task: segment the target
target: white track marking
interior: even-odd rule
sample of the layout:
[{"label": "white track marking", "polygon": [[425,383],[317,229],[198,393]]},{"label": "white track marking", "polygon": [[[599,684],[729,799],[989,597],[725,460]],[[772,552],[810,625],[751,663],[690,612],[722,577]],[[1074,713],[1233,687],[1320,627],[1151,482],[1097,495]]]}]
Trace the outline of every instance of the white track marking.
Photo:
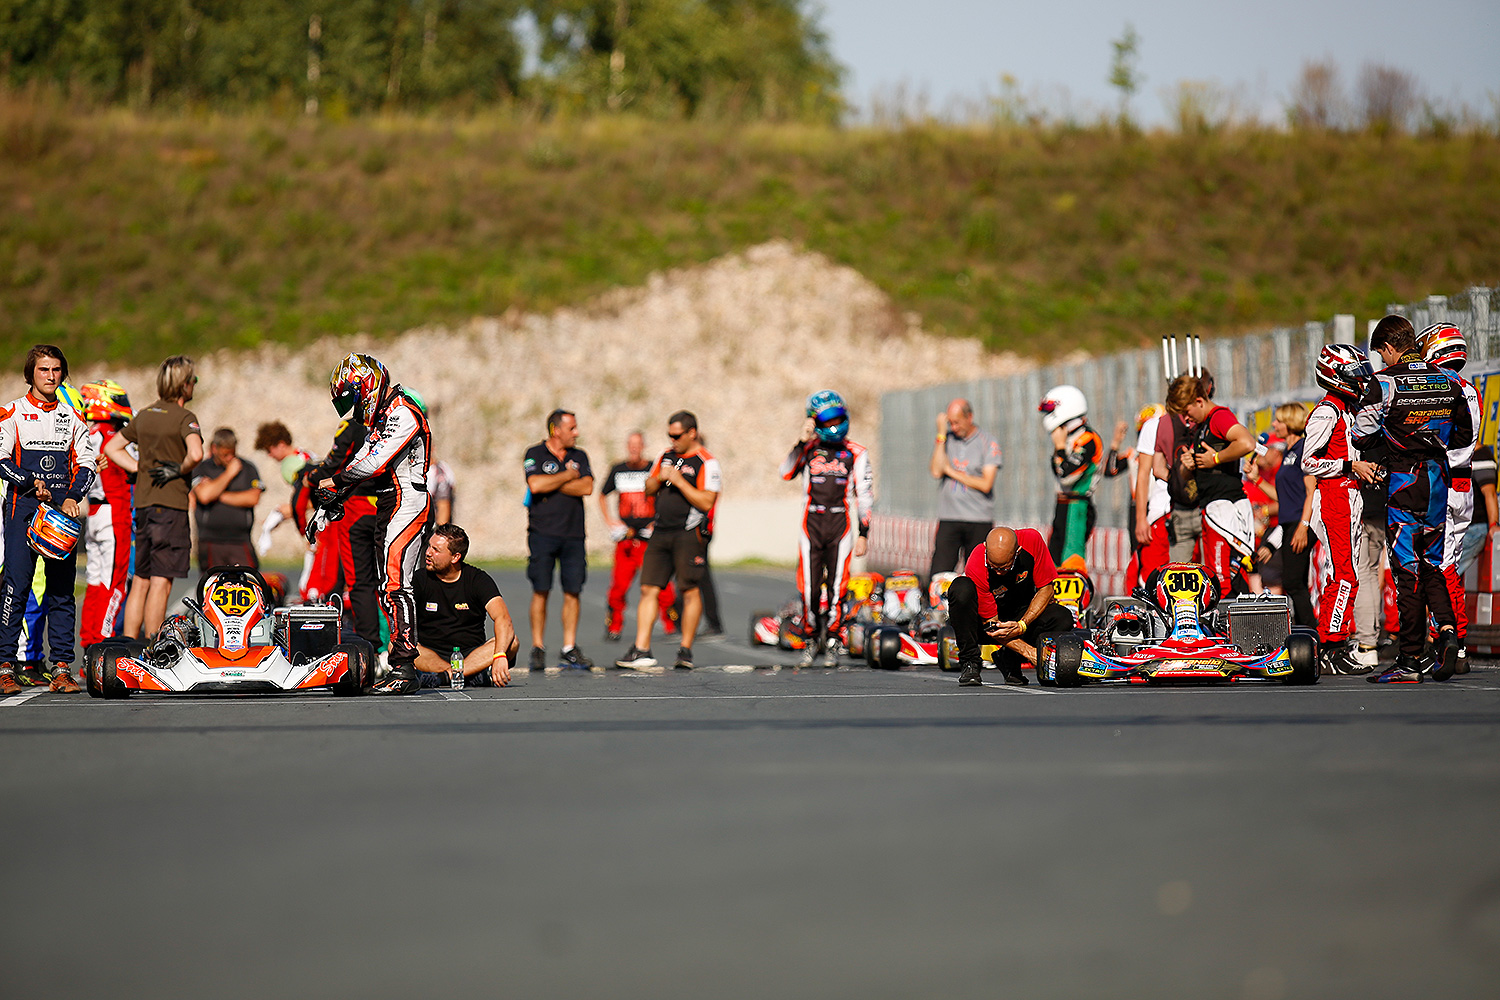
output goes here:
[{"label": "white track marking", "polygon": [[9,697],[0,702],[0,707],[7,708],[11,708],[18,707],[46,692],[38,691],[34,691],[28,693]]},{"label": "white track marking", "polygon": [[441,690],[437,692],[442,699],[448,701],[472,701],[472,698],[467,694],[463,692],[452,690],[443,691]]}]

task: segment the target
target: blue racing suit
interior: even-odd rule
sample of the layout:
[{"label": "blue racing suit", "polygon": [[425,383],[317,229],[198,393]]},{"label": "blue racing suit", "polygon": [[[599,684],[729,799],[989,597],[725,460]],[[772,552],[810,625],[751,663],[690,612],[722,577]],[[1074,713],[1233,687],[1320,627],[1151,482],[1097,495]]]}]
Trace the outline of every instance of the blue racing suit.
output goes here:
[{"label": "blue racing suit", "polygon": [[[14,663],[38,556],[27,542],[28,529],[40,503],[35,494],[38,480],[51,492],[50,505],[60,507],[65,500],[85,501],[96,474],[97,456],[88,428],[77,412],[59,399],[44,402],[29,393],[0,410],[0,477],[7,487],[3,507],[4,569],[0,595],[0,663]],[[64,559],[45,561],[45,591],[48,643],[53,663],[70,664],[75,654],[76,603],[75,599],[76,551]]]},{"label": "blue racing suit", "polygon": [[1459,382],[1454,374],[1427,363],[1412,350],[1376,375],[1354,416],[1353,438],[1362,455],[1388,469],[1387,543],[1396,587],[1400,629],[1400,654],[1416,658],[1424,651],[1429,611],[1440,628],[1456,628],[1456,619],[1442,571],[1444,540],[1451,478],[1447,450],[1470,444],[1476,432]]}]

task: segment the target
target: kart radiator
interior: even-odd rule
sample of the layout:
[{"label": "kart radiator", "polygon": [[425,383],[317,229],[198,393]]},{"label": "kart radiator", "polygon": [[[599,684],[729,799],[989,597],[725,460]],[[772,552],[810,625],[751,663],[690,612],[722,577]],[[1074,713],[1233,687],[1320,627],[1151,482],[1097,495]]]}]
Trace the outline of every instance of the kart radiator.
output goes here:
[{"label": "kart radiator", "polygon": [[273,611],[273,643],[282,648],[293,663],[304,662],[330,654],[341,641],[341,609],[333,605],[301,605],[285,608],[278,608]]},{"label": "kart radiator", "polygon": [[1217,610],[1225,615],[1230,640],[1244,655],[1266,655],[1280,648],[1290,636],[1292,608],[1290,599],[1284,596],[1266,594],[1252,597],[1242,597],[1221,602]]}]

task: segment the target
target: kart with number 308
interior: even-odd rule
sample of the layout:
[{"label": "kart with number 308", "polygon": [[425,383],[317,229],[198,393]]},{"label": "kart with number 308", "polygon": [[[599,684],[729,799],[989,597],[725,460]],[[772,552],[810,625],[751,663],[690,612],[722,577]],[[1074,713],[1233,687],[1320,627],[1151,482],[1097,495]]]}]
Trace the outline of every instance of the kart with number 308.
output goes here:
[{"label": "kart with number 308", "polygon": [[1137,684],[1233,682],[1278,682],[1291,685],[1317,684],[1319,673],[1316,632],[1291,628],[1291,600],[1281,595],[1259,594],[1220,601],[1217,581],[1199,564],[1169,563],[1154,572],[1132,597],[1107,598],[1094,628],[1044,638],[1038,648],[1038,678],[1043,685],[1074,687],[1092,683]]},{"label": "kart with number 308", "polygon": [[341,638],[342,608],[337,603],[304,605],[288,608],[273,607],[271,590],[259,572],[247,566],[212,569],[200,582],[196,598],[185,599],[189,612],[169,617],[150,644],[128,639],[106,639],[85,649],[84,676],[90,696],[121,699],[134,692],[171,693],[247,693],[330,689],[337,694],[359,695],[373,680],[374,648],[359,637]]}]

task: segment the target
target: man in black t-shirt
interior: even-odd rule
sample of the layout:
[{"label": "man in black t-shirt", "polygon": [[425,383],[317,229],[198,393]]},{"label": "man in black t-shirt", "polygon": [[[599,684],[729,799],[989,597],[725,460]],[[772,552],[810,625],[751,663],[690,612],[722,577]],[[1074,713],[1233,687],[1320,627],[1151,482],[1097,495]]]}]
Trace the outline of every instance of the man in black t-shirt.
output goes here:
[{"label": "man in black t-shirt", "polygon": [[[599,509],[610,529],[612,539],[615,543],[614,570],[607,599],[608,617],[606,632],[606,641],[619,641],[623,628],[627,593],[641,566],[647,543],[653,530],[655,515],[655,498],[645,495],[645,483],[652,465],[644,456],[644,434],[633,430],[626,439],[627,459],[611,467],[598,498]],[[673,607],[675,592],[670,583],[659,592],[658,599],[663,625],[669,635],[675,633],[677,615]],[[618,518],[610,509],[608,498],[611,493],[618,493]]]},{"label": "man in black t-shirt", "polygon": [[528,669],[538,670],[546,668],[545,635],[548,599],[556,566],[564,596],[561,617],[563,635],[559,667],[587,670],[594,665],[576,646],[581,591],[586,578],[585,519],[583,498],[593,492],[593,477],[587,454],[574,446],[579,436],[575,414],[561,409],[553,411],[547,418],[548,438],[526,451],[523,462],[527,488],[529,562],[526,573],[533,589],[529,612],[532,645]]},{"label": "man in black t-shirt", "polygon": [[[418,655],[415,665],[422,677],[422,686],[441,686],[449,677],[451,654],[456,647],[463,657],[466,686],[505,686],[510,678],[510,666],[520,648],[506,604],[490,574],[464,562],[470,544],[466,531],[455,525],[447,524],[436,527],[425,551],[425,568],[416,573],[413,580]],[[486,621],[493,623],[493,636],[486,639]]]},{"label": "man in black t-shirt", "polygon": [[258,567],[258,561],[251,535],[255,507],[264,491],[256,466],[236,456],[237,437],[231,428],[222,427],[214,432],[207,458],[194,467],[192,474],[192,495],[196,502],[195,516],[198,538],[198,556],[200,573],[218,566],[239,565]]}]

